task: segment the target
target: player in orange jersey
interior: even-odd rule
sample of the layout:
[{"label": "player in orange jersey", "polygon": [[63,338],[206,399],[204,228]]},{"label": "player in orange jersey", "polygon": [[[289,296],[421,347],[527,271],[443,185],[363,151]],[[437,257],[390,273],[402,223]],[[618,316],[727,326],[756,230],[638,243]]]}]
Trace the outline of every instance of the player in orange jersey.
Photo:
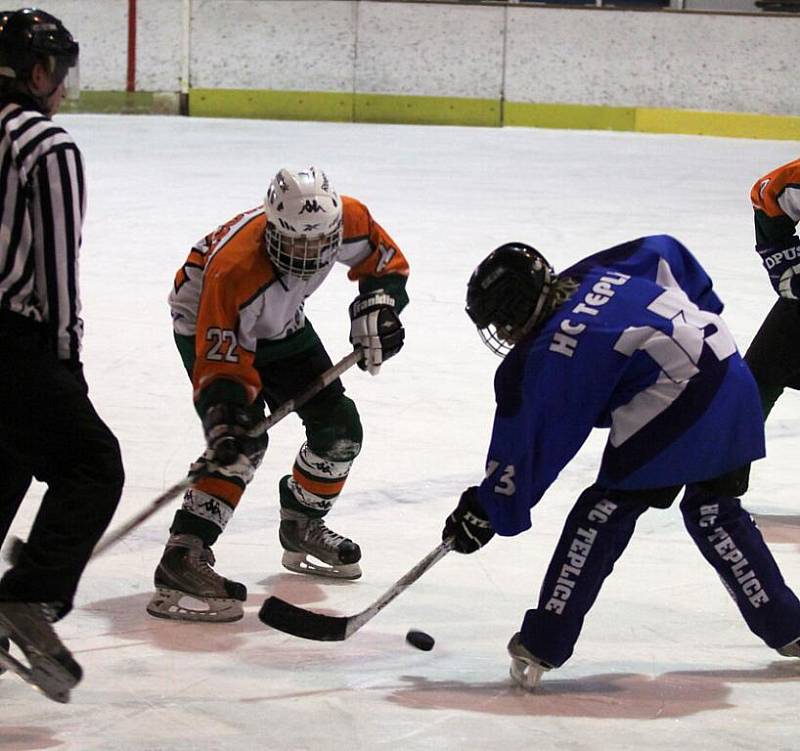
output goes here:
[{"label": "player in orange jersey", "polygon": [[796,233],[796,226],[800,218],[800,158],[775,169],[756,181],[751,191],[751,200],[754,208],[756,247],[778,297],[748,349],[745,359],[756,379],[759,388],[765,419],[785,388],[800,389],[800,270],[800,242]]},{"label": "player in orange jersey", "polygon": [[[374,220],[366,206],[354,198],[338,195],[323,172],[311,167],[298,171],[280,169],[270,184],[263,206],[238,215],[198,242],[177,274],[170,299],[176,343],[193,382],[195,406],[202,420],[209,448],[198,462],[206,471],[187,492],[170,528],[170,537],[155,573],[156,591],[146,610],[154,616],[184,620],[231,621],[242,618],[246,587],[216,574],[211,547],[227,524],[265,452],[264,405],[273,409],[296,395],[333,363],[304,313],[304,301],[323,283],[337,260],[349,267],[348,278],[359,283],[359,294],[350,306],[352,344],[364,350],[360,366],[374,375],[403,345],[404,330],[397,314],[409,302],[405,289],[409,268],[405,257],[385,230]],[[305,426],[306,438],[295,459],[293,470],[278,482],[281,511],[279,539],[284,551],[282,565],[293,571],[354,580],[360,576],[360,546],[328,528],[323,519],[339,496],[362,442],[362,428],[357,410],[338,379],[297,410]]]}]

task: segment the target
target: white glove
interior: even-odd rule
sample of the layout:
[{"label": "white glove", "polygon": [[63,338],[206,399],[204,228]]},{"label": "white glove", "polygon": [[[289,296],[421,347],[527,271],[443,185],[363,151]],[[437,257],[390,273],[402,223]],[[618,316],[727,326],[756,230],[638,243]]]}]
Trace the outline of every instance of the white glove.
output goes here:
[{"label": "white glove", "polygon": [[393,356],[402,348],[404,339],[404,329],[396,311],[394,298],[383,290],[378,290],[361,294],[350,304],[349,311],[351,322],[350,342],[356,347],[363,350],[364,355],[358,364],[362,370],[366,370],[372,375],[377,375],[383,362]]}]

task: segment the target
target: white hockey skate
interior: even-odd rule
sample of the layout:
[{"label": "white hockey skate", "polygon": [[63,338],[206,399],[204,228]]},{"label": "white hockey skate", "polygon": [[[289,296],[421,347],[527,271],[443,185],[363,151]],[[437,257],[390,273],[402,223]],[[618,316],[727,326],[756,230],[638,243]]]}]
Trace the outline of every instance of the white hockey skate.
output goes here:
[{"label": "white hockey skate", "polygon": [[[0,667],[15,673],[48,698],[59,703],[68,703],[71,690],[82,679],[82,669],[58,637],[47,619],[42,603],[2,601],[0,605]],[[27,664],[9,653],[9,640],[1,637],[7,637],[23,651]]]},{"label": "white hockey skate", "polygon": [[358,563],[361,557],[360,547],[351,540],[334,532],[326,526],[322,518],[310,518],[298,512],[282,509],[279,531],[279,539],[284,551],[281,564],[289,570],[295,572],[350,580],[359,578],[362,572]]},{"label": "white hockey skate", "polygon": [[226,579],[214,571],[215,558],[211,549],[205,546],[200,538],[189,534],[172,534],[154,576],[156,591],[146,608],[148,613],[155,617],[178,620],[225,623],[240,620],[243,616],[243,604],[248,594],[243,584]]},{"label": "white hockey skate", "polygon": [[520,633],[518,632],[512,636],[507,647],[508,652],[511,657],[510,675],[513,681],[527,691],[533,691],[538,685],[544,672],[549,671],[551,667],[531,654],[520,642]]}]

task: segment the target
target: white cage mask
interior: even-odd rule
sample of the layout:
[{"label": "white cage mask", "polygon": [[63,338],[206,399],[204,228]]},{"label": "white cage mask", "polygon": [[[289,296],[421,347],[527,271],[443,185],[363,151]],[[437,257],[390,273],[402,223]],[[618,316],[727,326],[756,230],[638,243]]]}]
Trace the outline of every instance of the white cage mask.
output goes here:
[{"label": "white cage mask", "polygon": [[267,253],[274,264],[280,271],[301,279],[308,279],[321,269],[332,263],[338,253],[342,239],[342,206],[339,196],[330,184],[324,172],[312,166],[298,171],[281,169],[271,181],[264,202],[267,220],[266,235]]}]

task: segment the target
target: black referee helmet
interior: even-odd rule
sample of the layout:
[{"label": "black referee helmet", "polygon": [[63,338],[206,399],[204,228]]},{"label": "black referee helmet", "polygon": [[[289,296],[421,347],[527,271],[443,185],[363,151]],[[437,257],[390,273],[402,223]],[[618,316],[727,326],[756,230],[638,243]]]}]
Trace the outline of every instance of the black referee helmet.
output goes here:
[{"label": "black referee helmet", "polygon": [[15,79],[21,83],[27,83],[36,62],[44,64],[56,80],[63,79],[69,69],[78,63],[79,45],[60,20],[47,12],[34,8],[24,8],[12,11],[0,11],[0,76]]}]

